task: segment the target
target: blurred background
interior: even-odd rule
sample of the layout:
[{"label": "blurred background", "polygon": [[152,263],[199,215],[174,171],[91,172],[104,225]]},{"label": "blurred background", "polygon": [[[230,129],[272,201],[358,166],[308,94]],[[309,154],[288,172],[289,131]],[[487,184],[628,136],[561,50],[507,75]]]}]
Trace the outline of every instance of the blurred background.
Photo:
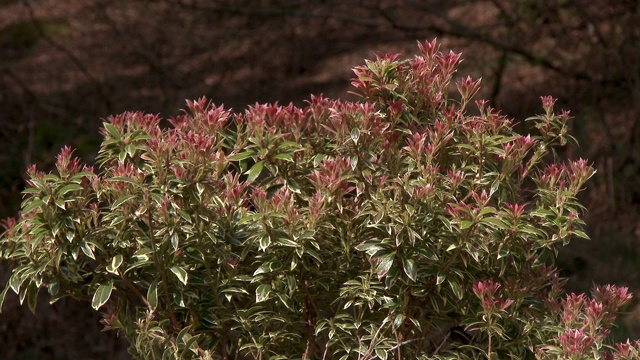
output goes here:
[{"label": "blurred background", "polygon": [[[569,279],[567,291],[587,292],[594,283],[627,286],[640,298],[640,273],[636,268],[640,253],[640,2],[636,0],[418,0],[213,0],[40,0],[22,1],[0,0],[0,219],[18,214],[26,167],[34,162],[41,169],[51,169],[60,148],[70,144],[87,163],[94,159],[100,143],[99,128],[105,116],[131,110],[141,110],[168,118],[181,112],[185,100],[205,96],[238,112],[257,102],[303,103],[312,94],[349,98],[351,68],[380,52],[401,52],[407,57],[417,52],[416,42],[438,38],[443,50],[462,52],[464,60],[457,74],[482,78],[483,89],[479,96],[518,121],[542,112],[539,97],[546,94],[559,98],[556,107],[572,110],[574,135],[581,145],[570,147],[562,156],[587,158],[599,170],[581,196],[589,211],[585,215],[592,241],[575,241],[561,251],[558,264]],[[16,296],[8,296],[0,320],[0,359],[128,359],[125,342],[115,334],[101,332],[100,317],[86,305],[66,299],[50,306],[43,293],[35,316],[19,305]],[[615,333],[617,339],[640,336],[640,307],[631,306],[623,316]],[[6,282],[8,268],[0,263],[0,282]]]}]

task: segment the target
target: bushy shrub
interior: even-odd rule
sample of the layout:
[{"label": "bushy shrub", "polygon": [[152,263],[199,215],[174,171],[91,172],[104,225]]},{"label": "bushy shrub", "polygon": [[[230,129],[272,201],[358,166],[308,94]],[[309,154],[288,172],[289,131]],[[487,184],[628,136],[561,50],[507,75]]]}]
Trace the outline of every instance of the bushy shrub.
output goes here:
[{"label": "bushy shrub", "polygon": [[[468,77],[452,82],[460,54],[440,52],[435,41],[419,44],[421,54],[405,61],[390,53],[356,68],[353,83],[362,100],[350,102],[311,96],[306,107],[255,104],[239,115],[204,100],[188,101],[187,113],[169,120],[171,127],[163,128],[157,116],[131,112],[109,118],[103,125],[104,141],[97,158],[98,170],[81,164],[66,147],[57,158],[57,174],[46,174],[31,167],[20,219],[6,221],[0,250],[15,268],[1,298],[11,289],[34,311],[38,290],[45,287],[55,300],[66,295],[85,300],[102,313],[105,328],[117,330],[131,342],[130,352],[135,358],[296,359],[342,359],[601,358],[628,359],[638,357],[638,344],[607,345],[607,337],[618,310],[630,297],[625,288],[595,287],[592,296],[562,294],[562,281],[552,264],[557,248],[575,237],[586,238],[576,195],[594,171],[584,160],[559,163],[554,150],[567,142],[568,112],[554,113],[552,97],[542,97],[543,113],[527,120],[535,134],[516,134],[512,122],[481,101],[471,102],[481,83]],[[447,94],[455,85],[460,96]]]}]

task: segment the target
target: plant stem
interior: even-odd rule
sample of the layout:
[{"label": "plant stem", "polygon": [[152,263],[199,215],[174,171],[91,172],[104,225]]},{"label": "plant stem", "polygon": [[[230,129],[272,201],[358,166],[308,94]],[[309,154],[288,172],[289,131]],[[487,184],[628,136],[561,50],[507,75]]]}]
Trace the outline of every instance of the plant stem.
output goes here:
[{"label": "plant stem", "polygon": [[309,280],[305,278],[304,282],[305,290],[305,307],[307,326],[307,339],[305,351],[303,355],[303,360],[309,359],[315,352],[314,340],[314,329],[312,311],[311,297],[309,291]]}]

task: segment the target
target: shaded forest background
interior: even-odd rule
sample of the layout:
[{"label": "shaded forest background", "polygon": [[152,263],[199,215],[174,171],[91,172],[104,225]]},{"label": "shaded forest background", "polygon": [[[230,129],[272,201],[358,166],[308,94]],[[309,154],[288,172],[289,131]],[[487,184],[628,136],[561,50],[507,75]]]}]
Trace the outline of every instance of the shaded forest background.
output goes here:
[{"label": "shaded forest background", "polygon": [[[203,96],[238,111],[255,102],[304,103],[311,93],[348,99],[350,69],[379,52],[400,52],[408,56],[417,51],[416,42],[437,38],[444,48],[463,52],[464,61],[458,75],[482,77],[483,89],[478,97],[488,99],[493,106],[519,121],[541,111],[539,96],[548,94],[558,98],[557,107],[573,111],[573,134],[581,145],[570,147],[562,156],[588,158],[598,170],[581,199],[589,209],[585,216],[592,241],[576,241],[561,251],[558,264],[569,279],[567,291],[587,291],[593,284],[613,283],[629,287],[640,298],[640,274],[636,266],[640,259],[640,8],[638,0],[447,0],[261,0],[215,1],[193,0],[52,0],[0,1],[0,219],[18,214],[26,167],[34,162],[40,169],[50,169],[61,146],[72,145],[87,163],[94,159],[100,143],[99,128],[103,117],[135,109],[168,117],[181,113],[185,100]],[[0,318],[0,359],[127,359],[126,343],[111,333],[101,333],[100,317],[85,305],[66,299],[52,306],[39,305],[36,317],[9,295]],[[618,327],[619,337],[640,336],[640,311],[631,306]],[[0,265],[0,280],[7,281],[7,265]]]}]

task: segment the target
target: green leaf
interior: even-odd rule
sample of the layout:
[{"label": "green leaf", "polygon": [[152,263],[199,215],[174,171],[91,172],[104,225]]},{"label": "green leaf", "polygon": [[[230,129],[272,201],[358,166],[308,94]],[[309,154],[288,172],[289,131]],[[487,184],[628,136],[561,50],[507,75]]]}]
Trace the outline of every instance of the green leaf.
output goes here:
[{"label": "green leaf", "polygon": [[369,256],[373,256],[379,251],[385,249],[377,243],[367,242],[365,242],[365,243],[357,245],[356,248],[358,251],[362,251],[367,253]]},{"label": "green leaf", "polygon": [[116,176],[118,177],[115,177],[107,179],[108,180],[106,181],[123,182],[129,183],[133,185],[137,185],[138,183],[137,181],[130,177],[120,176]]},{"label": "green leaf", "polygon": [[136,197],[136,195],[132,194],[128,194],[121,197],[114,202],[111,207],[111,210],[114,210],[124,203]]},{"label": "green leaf", "polygon": [[109,281],[108,283],[100,285],[96,291],[93,297],[92,302],[92,306],[96,311],[103,305],[107,302],[111,295],[113,288],[113,281]]},{"label": "green leaf", "polygon": [[93,252],[93,250],[89,244],[90,243],[84,242],[81,245],[81,249],[84,254],[88,257],[94,260],[95,260],[95,256]]},{"label": "green leaf", "polygon": [[357,145],[358,141],[360,137],[360,132],[358,128],[356,127],[352,129],[350,136],[353,142]]},{"label": "green leaf", "polygon": [[317,154],[313,159],[313,164],[314,168],[317,168],[322,162],[325,157],[325,155],[323,154]]},{"label": "green leaf", "polygon": [[357,155],[353,155],[350,159],[350,163],[352,170],[356,171],[354,170],[356,169],[358,162],[358,157]]},{"label": "green leaf", "polygon": [[294,307],[294,305],[290,297],[285,294],[280,293],[276,293],[276,295],[282,304],[283,304],[290,310],[295,312],[296,310]]},{"label": "green leaf", "polygon": [[401,313],[402,314],[397,314],[393,322],[393,329],[396,330],[401,326],[403,325],[406,318],[406,316],[405,315]]},{"label": "green leaf", "polygon": [[173,233],[171,236],[171,243],[174,250],[175,251],[179,250],[178,249],[179,243],[179,239],[178,234],[177,232],[173,232]]},{"label": "green leaf", "polygon": [[36,285],[35,282],[30,282],[28,289],[27,298],[28,307],[33,314],[35,314],[38,293],[39,289]]},{"label": "green leaf", "polygon": [[414,260],[410,258],[402,258],[403,268],[405,273],[411,280],[416,281],[417,275],[417,271]]},{"label": "green leaf", "polygon": [[196,183],[196,187],[198,195],[201,196],[205,190],[205,185],[206,184],[200,182]]},{"label": "green leaf", "polygon": [[150,285],[147,292],[147,299],[152,310],[156,309],[158,305],[158,289],[159,279],[155,279]]},{"label": "green leaf", "polygon": [[20,290],[21,287],[24,281],[24,279],[22,275],[22,272],[18,273],[19,272],[14,272],[11,277],[9,281],[9,287],[13,290],[15,294],[19,294]]},{"label": "green leaf", "polygon": [[30,212],[37,208],[42,206],[45,203],[39,198],[33,198],[25,201],[26,206],[23,206],[22,211],[23,215]]},{"label": "green leaf", "polygon": [[253,151],[246,151],[241,153],[240,153],[230,156],[229,159],[233,161],[239,161],[247,159],[257,154]]},{"label": "green leaf", "polygon": [[376,272],[379,278],[384,278],[382,277],[386,276],[394,262],[395,252],[391,252],[391,253],[384,255],[380,257],[380,261],[376,269]]},{"label": "green leaf", "polygon": [[266,250],[270,245],[271,244],[271,240],[269,236],[267,235],[265,235],[261,237],[259,241],[259,249],[262,251]]},{"label": "green leaf", "polygon": [[54,201],[55,205],[64,210],[65,208],[65,199],[61,198],[57,199]]},{"label": "green leaf", "polygon": [[269,273],[280,268],[280,267],[277,263],[271,262],[265,262],[265,263],[261,265],[258,269],[257,268],[253,274],[253,276],[255,276],[264,273]]},{"label": "green leaf", "polygon": [[278,238],[276,241],[278,244],[289,247],[297,247],[300,245],[294,241],[290,239],[284,238]]},{"label": "green leaf", "polygon": [[170,269],[176,276],[180,282],[182,282],[185,286],[187,283],[188,279],[188,275],[186,271],[184,269],[177,266],[172,266]]},{"label": "green leaf", "polygon": [[57,190],[57,194],[61,196],[64,195],[69,192],[83,189],[83,187],[81,185],[72,183],[65,186],[60,189]]},{"label": "green leaf", "polygon": [[191,221],[191,219],[188,213],[182,209],[178,209],[177,212],[180,217],[186,221],[190,223]]},{"label": "green leaf", "polygon": [[134,145],[130,144],[125,147],[125,150],[130,157],[133,158],[136,152],[136,147]]},{"label": "green leaf", "polygon": [[273,159],[282,160],[289,162],[294,162],[293,158],[292,157],[292,153],[281,153],[274,156]]},{"label": "green leaf", "polygon": [[580,230],[572,230],[571,233],[572,234],[580,238],[589,240],[590,239],[589,237],[584,231]]},{"label": "green leaf", "polygon": [[499,218],[497,217],[487,217],[489,218],[485,218],[480,221],[482,223],[487,224],[493,228],[504,230],[509,228],[509,225]]},{"label": "green leaf", "polygon": [[457,299],[462,300],[464,296],[463,290],[458,281],[452,278],[448,278],[448,281],[451,288],[453,292]]},{"label": "green leaf", "polygon": [[264,167],[264,161],[259,161],[251,167],[251,169],[247,172],[248,176],[247,181],[245,181],[249,184],[253,183],[261,173]]},{"label": "green leaf", "polygon": [[281,150],[287,148],[299,148],[299,144],[297,142],[291,141],[285,141],[281,143],[276,147],[276,150]]},{"label": "green leaf", "polygon": [[117,274],[119,266],[122,264],[123,260],[123,256],[119,254],[114,256],[109,264],[106,268],[107,272],[114,274]]},{"label": "green leaf", "polygon": [[28,188],[22,191],[22,194],[32,194],[41,193],[41,190],[37,188],[31,187],[32,188]]},{"label": "green leaf", "polygon": [[259,303],[268,299],[269,296],[271,291],[271,285],[265,284],[261,284],[263,285],[258,286],[256,290],[256,303]]},{"label": "green leaf", "polygon": [[121,139],[121,135],[117,128],[112,124],[107,122],[106,122],[104,123],[103,124],[104,128],[106,129],[109,135],[113,138],[117,140],[119,140]]},{"label": "green leaf", "polygon": [[162,194],[155,192],[150,192],[149,195],[154,201],[157,204],[161,204],[163,203],[165,199],[164,194]]},{"label": "green leaf", "polygon": [[88,177],[88,178],[96,176],[93,172],[89,171],[80,171],[72,176],[70,181],[74,182],[78,182],[83,178]]}]

